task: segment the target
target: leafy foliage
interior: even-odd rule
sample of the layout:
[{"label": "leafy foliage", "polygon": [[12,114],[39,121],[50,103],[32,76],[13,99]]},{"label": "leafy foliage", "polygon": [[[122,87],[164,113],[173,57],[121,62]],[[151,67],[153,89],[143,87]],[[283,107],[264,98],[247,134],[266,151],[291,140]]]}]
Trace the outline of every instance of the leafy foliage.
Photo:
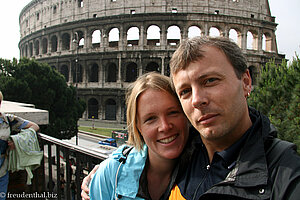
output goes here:
[{"label": "leafy foliage", "polygon": [[249,105],[255,107],[270,118],[271,122],[275,125],[278,130],[278,134],[279,138],[296,143],[298,147],[298,152],[300,149],[300,61],[298,57],[295,57],[289,67],[286,61],[283,61],[281,65],[276,66],[274,61],[267,63],[261,70],[261,74],[258,86],[255,87],[248,101]]},{"label": "leafy foliage", "polygon": [[19,64],[15,59],[11,62],[8,60],[0,59],[0,89],[3,93],[6,100],[35,104],[36,108],[47,110],[49,111],[49,126],[41,127],[41,131],[49,135],[62,139],[68,139],[75,135],[78,129],[77,124],[78,119],[82,116],[86,106],[84,102],[76,97],[76,90],[73,86],[68,86],[63,76],[54,69],[45,64],[25,58],[19,61]]}]

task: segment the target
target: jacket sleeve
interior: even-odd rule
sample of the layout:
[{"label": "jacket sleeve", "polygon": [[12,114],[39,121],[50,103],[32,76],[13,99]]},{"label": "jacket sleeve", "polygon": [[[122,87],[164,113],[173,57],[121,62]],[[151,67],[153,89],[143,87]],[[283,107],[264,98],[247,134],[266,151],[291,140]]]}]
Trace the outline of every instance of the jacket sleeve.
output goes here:
[{"label": "jacket sleeve", "polygon": [[273,190],[273,198],[271,199],[279,199],[298,200],[300,196],[300,157],[297,153],[294,148],[288,148],[282,155],[275,172],[272,177],[275,177],[274,181]]},{"label": "jacket sleeve", "polygon": [[114,199],[115,189],[115,177],[119,164],[119,162],[111,158],[109,158],[101,162],[99,167],[97,171],[91,181],[90,186],[90,199],[93,200],[110,200]]}]

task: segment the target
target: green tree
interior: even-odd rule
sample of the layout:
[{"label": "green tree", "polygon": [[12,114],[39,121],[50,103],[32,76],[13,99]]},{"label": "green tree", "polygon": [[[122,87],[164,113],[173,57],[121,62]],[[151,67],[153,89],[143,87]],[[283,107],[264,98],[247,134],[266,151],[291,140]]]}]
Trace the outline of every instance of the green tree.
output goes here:
[{"label": "green tree", "polygon": [[14,59],[12,62],[8,60],[0,59],[0,89],[4,94],[6,100],[35,104],[36,108],[47,110],[49,111],[49,125],[45,126],[41,126],[41,132],[55,137],[61,139],[68,139],[74,136],[78,130],[77,126],[77,122],[86,108],[85,102],[77,98],[75,87],[67,86],[64,76],[59,73],[54,69],[53,69],[47,64],[37,62],[37,61],[25,58],[18,61]]},{"label": "green tree", "polygon": [[260,78],[258,84],[254,89],[251,94],[250,98],[248,99],[249,105],[255,107],[270,118],[271,122],[275,125],[278,130],[278,134],[279,138],[293,142],[297,144],[299,151],[300,149],[300,98],[299,100],[300,92],[300,61],[298,57],[295,57],[292,62],[289,66],[286,61],[283,61],[281,65],[275,65],[274,61],[269,62],[261,69],[261,73]]}]

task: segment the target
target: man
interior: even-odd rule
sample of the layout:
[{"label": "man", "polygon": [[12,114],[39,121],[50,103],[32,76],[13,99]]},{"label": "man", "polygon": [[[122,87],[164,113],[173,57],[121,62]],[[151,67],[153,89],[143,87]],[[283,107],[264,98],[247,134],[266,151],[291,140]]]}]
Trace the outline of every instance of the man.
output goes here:
[{"label": "man", "polygon": [[[10,114],[7,114],[0,112],[0,200],[4,200],[6,199],[6,195],[8,184],[9,179],[8,166],[8,161],[7,156],[8,154],[7,149],[11,150],[15,149],[15,146],[13,141],[9,139],[12,130],[17,132],[23,129],[31,128],[37,131],[39,130],[39,126],[35,123]],[[0,108],[3,98],[2,92],[0,90]]]},{"label": "man", "polygon": [[173,82],[184,111],[194,128],[200,133],[200,138],[194,141],[194,149],[187,168],[179,175],[176,186],[171,195],[171,199],[277,199],[300,199],[300,158],[297,154],[292,144],[275,139],[276,131],[269,122],[268,118],[262,115],[257,111],[247,106],[247,99],[251,91],[251,78],[243,55],[240,48],[233,42],[226,38],[197,37],[183,41],[173,55],[170,65]]}]

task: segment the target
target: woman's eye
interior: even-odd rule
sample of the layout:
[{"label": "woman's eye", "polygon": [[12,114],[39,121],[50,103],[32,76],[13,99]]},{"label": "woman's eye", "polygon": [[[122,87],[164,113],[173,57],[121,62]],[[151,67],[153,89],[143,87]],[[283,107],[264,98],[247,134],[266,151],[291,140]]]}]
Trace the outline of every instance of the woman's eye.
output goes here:
[{"label": "woman's eye", "polygon": [[145,120],[145,124],[147,122],[150,122],[154,120],[155,119],[154,115],[153,117],[149,117]]}]

